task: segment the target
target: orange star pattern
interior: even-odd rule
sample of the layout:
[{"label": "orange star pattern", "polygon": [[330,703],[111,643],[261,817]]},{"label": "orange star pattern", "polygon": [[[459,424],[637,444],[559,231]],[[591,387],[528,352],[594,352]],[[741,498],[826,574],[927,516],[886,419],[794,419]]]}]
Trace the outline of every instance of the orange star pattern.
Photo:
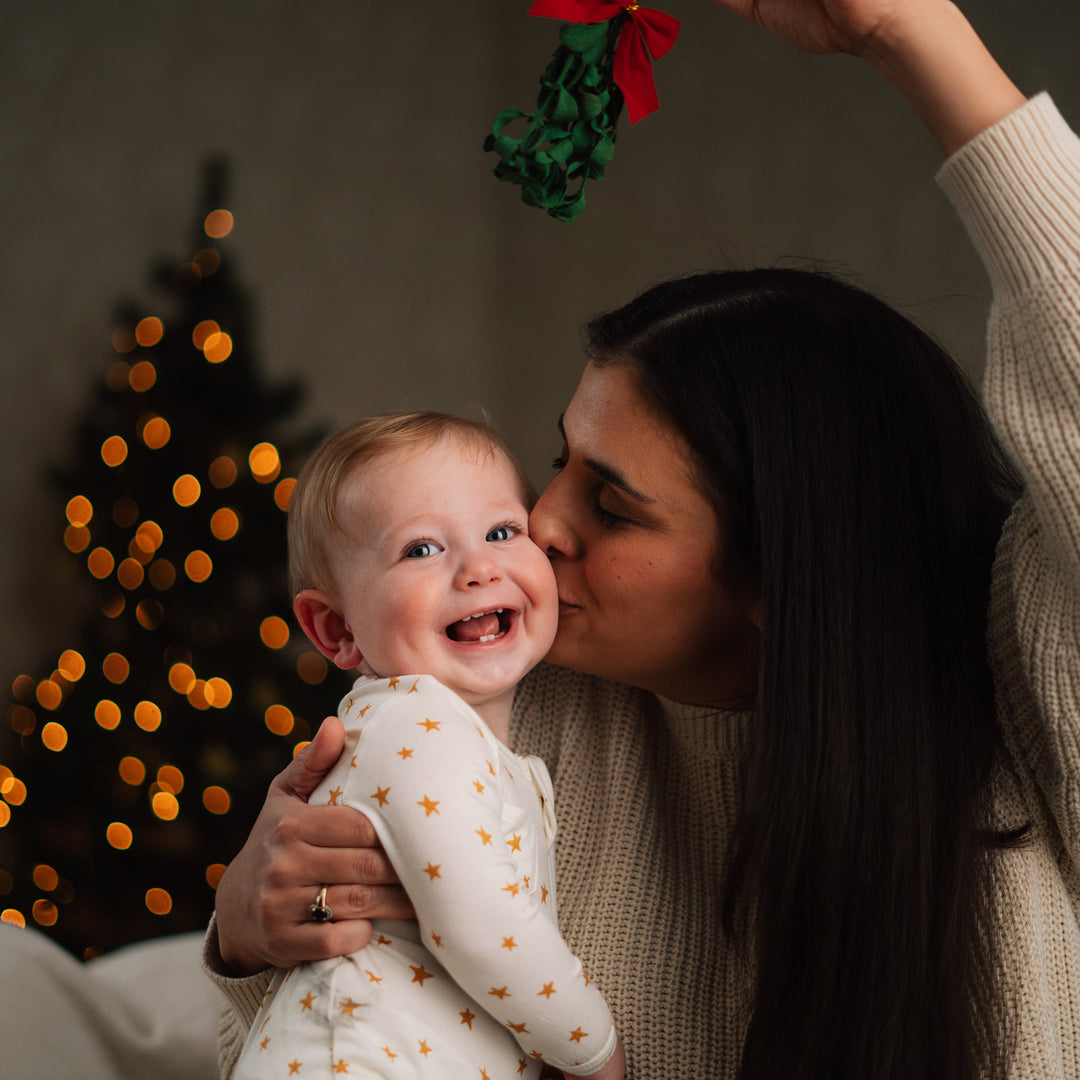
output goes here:
[{"label": "orange star pattern", "polygon": [[310,990],[305,998],[301,999],[300,1003],[302,1006],[302,1011],[310,1011],[312,1008],[312,1004],[317,998],[317,996],[310,993]]},{"label": "orange star pattern", "polygon": [[484,785],[478,780],[474,780],[473,782],[479,794],[483,794],[485,790]]},{"label": "orange star pattern", "polygon": [[541,990],[537,992],[537,997],[542,995],[549,999],[552,994],[556,992],[552,981],[545,984]]},{"label": "orange star pattern", "polygon": [[382,981],[382,977],[377,975],[371,971],[365,968],[365,972],[369,977],[369,981],[373,982],[378,983]]},{"label": "orange star pattern", "polygon": [[430,800],[428,796],[425,794],[424,798],[416,803],[424,808],[426,817],[434,813],[438,814],[439,812],[437,808],[440,800]]},{"label": "orange star pattern", "polygon": [[516,834],[515,834],[511,840],[506,843],[510,847],[511,851],[521,852],[521,836]]},{"label": "orange star pattern", "polygon": [[541,884],[542,899],[542,903],[546,904],[549,891],[546,885]]},{"label": "orange star pattern", "polygon": [[352,755],[350,763],[350,768],[357,768],[356,761],[356,755]]},{"label": "orange star pattern", "polygon": [[391,1051],[389,1047],[387,1046],[381,1048],[391,1061],[398,1056],[395,1052]]},{"label": "orange star pattern", "polygon": [[485,1068],[481,1067],[480,1071],[481,1075],[480,1080],[491,1080],[487,1073]]},{"label": "orange star pattern", "polygon": [[339,787],[329,791],[330,801],[329,805],[337,805],[337,800],[342,794],[342,788]]},{"label": "orange star pattern", "polygon": [[504,937],[502,943],[501,947],[511,951],[518,946],[512,935],[508,937]]},{"label": "orange star pattern", "polygon": [[426,1057],[430,1053],[432,1052],[430,1047],[427,1046],[426,1041],[422,1040],[418,1040],[419,1044],[419,1053]]},{"label": "orange star pattern", "polygon": [[359,712],[359,717],[363,718],[366,714],[373,706],[369,704],[363,707]]},{"label": "orange star pattern", "polygon": [[419,680],[417,679],[413,684],[409,691],[406,693],[410,694],[418,691],[418,684]]},{"label": "orange star pattern", "polygon": [[266,1049],[271,1039],[269,1036],[265,1036],[260,1045],[260,1052]]},{"label": "orange star pattern", "polygon": [[378,788],[376,792],[368,797],[378,800],[377,801],[381,807],[387,804],[390,787],[386,788]]},{"label": "orange star pattern", "polygon": [[299,1071],[303,1064],[294,1059],[294,1061],[288,1064],[289,1070],[289,1075],[294,1075],[299,1074]]},{"label": "orange star pattern", "polygon": [[530,1033],[527,1028],[525,1022],[517,1023],[511,1022],[507,1022],[507,1026],[518,1034]]},{"label": "orange star pattern", "polygon": [[493,766],[491,762],[487,761],[486,763],[489,769],[489,771],[493,776],[497,775]]},{"label": "orange star pattern", "polygon": [[425,979],[434,977],[434,973],[427,972],[423,965],[409,965],[414,974],[412,982],[416,982],[423,986]]},{"label": "orange star pattern", "polygon": [[431,721],[428,717],[422,722],[417,722],[416,726],[423,726],[429,734],[433,730],[439,731],[441,722]]},{"label": "orange star pattern", "polygon": [[398,677],[394,676],[388,680],[388,685],[391,690],[396,690],[398,682],[400,681]]},{"label": "orange star pattern", "polygon": [[570,1033],[570,1041],[580,1042],[584,1038],[588,1036],[588,1033],[584,1031],[579,1027]]},{"label": "orange star pattern", "polygon": [[476,834],[480,836],[483,845],[489,845],[493,837],[482,828],[476,829]]},{"label": "orange star pattern", "polygon": [[397,752],[399,756],[401,756],[402,760],[409,758],[413,755],[413,750],[409,748],[404,747],[399,751]]},{"label": "orange star pattern", "polygon": [[442,940],[440,935],[432,931],[431,934],[432,939],[437,947],[440,948],[442,947]]},{"label": "orange star pattern", "polygon": [[506,884],[501,891],[505,891],[510,892],[514,896],[518,895],[519,884],[515,882],[511,882]]},{"label": "orange star pattern", "polygon": [[379,937],[376,940],[376,944],[383,945],[388,945],[392,944],[392,939],[387,938],[386,936],[380,933]]},{"label": "orange star pattern", "polygon": [[524,1074],[527,1068],[528,1063],[527,1059],[519,1059],[518,1074],[520,1075]]},{"label": "orange star pattern", "polygon": [[344,1001],[339,1002],[343,1014],[347,1013],[350,1017],[355,1018],[354,1014],[357,1008],[361,1007],[361,1003],[353,1002],[350,995],[350,997]]},{"label": "orange star pattern", "polygon": [[530,877],[527,875],[523,875],[523,881],[524,887],[528,890],[530,886]]},{"label": "orange star pattern", "polygon": [[335,1074],[348,1073],[349,1064],[342,1059],[339,1058],[338,1062],[333,1065]]},{"label": "orange star pattern", "polygon": [[511,996],[506,986],[499,988],[493,988],[489,990],[489,996],[495,996],[501,1000],[509,996]]},{"label": "orange star pattern", "polygon": [[461,1017],[461,1024],[466,1025],[472,1030],[472,1022],[476,1014],[473,1014],[467,1009],[460,1013]]},{"label": "orange star pattern", "polygon": [[424,868],[424,872],[429,875],[429,879],[433,880],[441,877],[440,871],[441,864],[431,864],[429,860],[427,867]]}]

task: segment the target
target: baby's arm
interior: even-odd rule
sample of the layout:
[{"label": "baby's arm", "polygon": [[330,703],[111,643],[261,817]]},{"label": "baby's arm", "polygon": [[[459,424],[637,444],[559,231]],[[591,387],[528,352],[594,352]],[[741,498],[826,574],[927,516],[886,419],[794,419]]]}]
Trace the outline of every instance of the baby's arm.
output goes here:
[{"label": "baby's arm", "polygon": [[[509,1029],[527,1054],[579,1075],[621,1076],[614,1028],[606,1005],[544,911],[552,883],[519,878],[503,832],[502,805],[494,772],[499,766],[494,738],[481,732],[470,709],[430,676],[399,679],[394,693],[383,695],[364,718],[360,737],[330,778],[334,799],[358,807],[370,817],[400,878],[415,905],[425,944],[460,986],[493,1017]],[[439,976],[415,972],[421,987]]]}]

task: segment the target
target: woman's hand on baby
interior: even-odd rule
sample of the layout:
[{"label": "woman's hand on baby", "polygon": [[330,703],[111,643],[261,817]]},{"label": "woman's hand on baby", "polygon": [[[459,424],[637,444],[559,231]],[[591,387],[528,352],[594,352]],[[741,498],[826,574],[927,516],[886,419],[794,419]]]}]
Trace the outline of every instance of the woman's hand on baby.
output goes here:
[{"label": "woman's hand on baby", "polygon": [[[352,952],[366,944],[371,937],[370,919],[406,919],[416,915],[379,844],[373,826],[361,812],[349,807],[308,805],[307,798],[339,757],[344,744],[344,728],[336,716],[323,722],[313,741],[272,782],[263,807],[242,850],[234,858],[220,881],[215,903],[220,956],[230,970],[241,976],[272,966],[290,967],[300,962],[323,959]],[[333,913],[333,922],[315,923],[308,910],[324,884],[328,885],[326,903]]]}]

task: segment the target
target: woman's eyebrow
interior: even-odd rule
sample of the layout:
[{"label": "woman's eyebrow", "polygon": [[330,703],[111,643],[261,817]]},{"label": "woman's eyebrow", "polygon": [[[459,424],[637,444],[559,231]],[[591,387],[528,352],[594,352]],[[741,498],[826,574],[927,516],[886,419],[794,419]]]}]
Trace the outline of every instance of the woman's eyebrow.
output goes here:
[{"label": "woman's eyebrow", "polygon": [[[632,485],[616,468],[598,460],[586,457],[582,460],[586,468],[595,473],[608,483],[637,501],[648,504],[656,501],[651,497],[645,494]],[[565,444],[567,442],[564,421],[565,414],[561,414],[557,422],[559,431]]]}]

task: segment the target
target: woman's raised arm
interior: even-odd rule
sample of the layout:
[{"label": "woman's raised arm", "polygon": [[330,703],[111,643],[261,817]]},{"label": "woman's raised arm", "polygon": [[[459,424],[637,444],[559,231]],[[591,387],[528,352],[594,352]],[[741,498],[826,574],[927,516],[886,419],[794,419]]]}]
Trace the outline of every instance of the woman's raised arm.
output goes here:
[{"label": "woman's raised arm", "polygon": [[880,71],[909,101],[948,155],[1025,103],[1025,98],[996,62],[959,9],[949,0],[715,0],[715,2],[804,50],[815,53],[843,52],[862,58]]}]

